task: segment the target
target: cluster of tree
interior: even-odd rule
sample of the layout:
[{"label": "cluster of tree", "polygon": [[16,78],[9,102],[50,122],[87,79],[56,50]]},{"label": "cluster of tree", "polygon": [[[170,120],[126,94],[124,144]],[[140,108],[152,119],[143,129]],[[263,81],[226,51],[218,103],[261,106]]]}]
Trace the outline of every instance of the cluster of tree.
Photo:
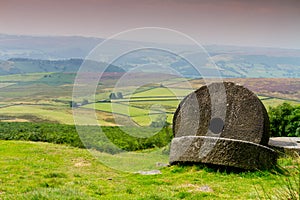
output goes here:
[{"label": "cluster of tree", "polygon": [[80,103],[78,103],[74,101],[69,101],[69,106],[72,107],[76,107],[85,105],[89,103],[90,102],[86,99],[82,99],[84,100]]},{"label": "cluster of tree", "polygon": [[44,75],[44,79],[45,78],[49,77],[50,79],[51,75],[51,74],[47,75]]},{"label": "cluster of tree", "polygon": [[109,98],[110,99],[123,99],[123,94],[120,92],[116,92],[118,93],[110,93]]},{"label": "cluster of tree", "polygon": [[294,137],[300,137],[300,105],[294,106],[291,105],[287,103],[284,103],[276,107],[270,107],[268,112],[270,121],[270,126],[271,136],[276,137],[283,137],[287,136]]},{"label": "cluster of tree", "polygon": [[[169,144],[173,136],[170,133],[171,129],[167,127],[162,128],[158,133],[150,137],[144,138],[136,137],[129,135],[117,126],[113,127],[105,126],[101,128],[103,132],[100,135],[98,126],[79,126],[78,128],[85,131],[86,134],[79,136],[74,125],[69,125],[50,123],[35,123],[21,122],[17,123],[11,122],[0,122],[0,139],[5,140],[14,140],[39,141],[60,144],[65,144],[81,148],[95,149],[99,151],[114,154],[124,150],[129,151],[134,151],[158,147],[164,147]],[[141,132],[143,133],[153,133],[153,128],[139,127],[128,127],[128,131],[137,133]]]},{"label": "cluster of tree", "polygon": [[150,127],[156,128],[167,127],[170,125],[170,124],[171,123],[167,122],[167,117],[163,115],[162,115],[156,120],[151,122]]}]

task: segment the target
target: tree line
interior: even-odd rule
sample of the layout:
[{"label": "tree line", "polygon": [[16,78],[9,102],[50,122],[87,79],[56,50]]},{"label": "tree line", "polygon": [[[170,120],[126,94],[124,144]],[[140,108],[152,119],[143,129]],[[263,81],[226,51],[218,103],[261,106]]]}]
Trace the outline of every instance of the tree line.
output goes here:
[{"label": "tree line", "polygon": [[287,137],[285,136],[292,137],[300,137],[300,105],[297,105],[293,106],[288,103],[284,103],[275,107],[270,107],[268,113],[270,121],[270,128],[271,136],[274,137]]}]

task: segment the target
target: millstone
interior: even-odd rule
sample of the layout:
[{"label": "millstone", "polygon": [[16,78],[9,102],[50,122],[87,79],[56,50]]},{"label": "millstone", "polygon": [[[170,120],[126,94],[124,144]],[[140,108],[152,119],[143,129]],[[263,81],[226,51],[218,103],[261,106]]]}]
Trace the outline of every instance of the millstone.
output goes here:
[{"label": "millstone", "polygon": [[261,102],[253,92],[243,87],[230,82],[214,83],[202,87],[190,94],[181,102],[176,111],[173,118],[173,129],[174,139],[172,140],[170,154],[170,164],[189,162],[195,162],[242,168],[249,170],[269,168],[276,163],[277,155],[275,151],[267,147],[269,139],[269,119],[265,108]]},{"label": "millstone", "polygon": [[[247,141],[259,144],[266,145],[268,144],[269,136],[269,121],[267,111],[261,102],[253,92],[243,87],[230,82],[225,82],[223,83],[214,83],[208,86],[204,86],[189,95],[181,102],[174,115],[173,122],[173,132],[175,137],[188,136],[188,135],[199,136],[204,136],[217,134],[221,137]],[[212,110],[213,103],[215,107],[221,104],[225,104],[221,108],[226,110],[226,114],[223,118],[219,117],[222,111],[225,115],[225,111],[218,109]],[[217,97],[212,102],[212,94]],[[219,94],[225,99],[218,98]],[[225,96],[221,94],[222,92],[227,94]]]},{"label": "millstone", "polygon": [[[212,137],[206,136],[182,136],[184,137],[173,138],[171,145],[170,164],[182,163],[186,162],[191,163],[199,163],[212,164],[222,166],[226,166],[244,169],[248,170],[267,169],[275,165],[276,163],[277,155],[274,150],[264,146],[255,143],[244,141],[232,139]],[[213,146],[209,145],[212,144]]]}]

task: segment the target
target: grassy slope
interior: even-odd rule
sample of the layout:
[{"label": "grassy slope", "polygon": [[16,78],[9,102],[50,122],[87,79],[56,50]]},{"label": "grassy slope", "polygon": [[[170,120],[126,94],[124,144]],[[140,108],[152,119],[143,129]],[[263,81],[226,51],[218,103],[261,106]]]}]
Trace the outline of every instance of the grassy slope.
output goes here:
[{"label": "grassy slope", "polygon": [[134,94],[133,97],[143,97],[160,96],[168,96],[172,97],[177,96],[185,96],[193,91],[190,89],[183,89],[165,88],[153,88],[153,89],[146,91]]},{"label": "grassy slope", "polygon": [[[257,199],[258,196],[255,187],[262,196],[262,192],[261,185],[269,193],[275,193],[283,187],[282,180],[287,177],[284,175],[277,175],[267,172],[259,172],[229,173],[213,171],[208,169],[194,166],[187,167],[175,166],[162,169],[162,175],[145,176],[137,174],[133,174],[117,171],[104,166],[85,150],[61,145],[15,141],[0,141],[0,199],[146,199],[200,199],[204,198],[209,199]],[[203,186],[209,186],[213,191],[211,192],[204,192],[199,189]],[[298,175],[292,172],[293,168],[289,167],[291,175]],[[284,159],[285,163],[291,164],[290,160]]]},{"label": "grassy slope", "polygon": [[66,107],[56,106],[47,106],[43,105],[43,106],[39,105],[35,106],[36,105],[15,105],[17,106],[12,106],[6,107],[1,109],[1,115],[11,115],[15,116],[22,115],[29,115],[36,116],[43,119],[50,121],[55,121],[60,122],[66,124],[71,124],[73,123],[72,114],[71,110],[67,111]]},{"label": "grassy slope", "polygon": [[[172,123],[172,112],[175,112],[180,100],[175,100],[174,96],[170,96],[170,101],[167,97],[162,97],[166,99],[161,100],[158,98],[153,99],[144,97],[138,98],[133,99],[134,101],[128,104],[124,102],[113,103],[113,110],[115,114],[119,114],[124,116],[129,116],[137,123],[141,125],[149,125],[151,122],[151,116],[153,121],[160,115],[149,115],[150,110],[160,108],[155,106],[151,109],[152,105],[159,105],[171,114],[167,114],[168,118],[168,122]],[[21,105],[16,105],[8,107],[0,108],[1,116],[8,116],[15,117],[18,119],[22,119],[26,121],[32,121],[30,116],[34,116],[35,118],[39,118],[43,121],[55,121],[60,123],[69,124],[74,124],[73,120],[72,111],[67,105],[60,105],[51,101],[45,102],[49,105],[26,105],[25,103]],[[112,112],[112,103],[97,103],[95,104],[90,104],[83,106],[86,108],[94,108],[94,105],[98,113],[97,114],[98,119],[102,125],[114,125],[113,119]],[[263,102],[267,109],[271,106],[275,106],[286,102],[293,104],[299,104],[298,102],[290,101],[286,101],[280,99],[261,97]],[[81,116],[91,118],[87,115]],[[151,93],[151,90],[147,92]],[[152,113],[156,113],[153,110]]]},{"label": "grassy slope", "polygon": [[[53,122],[65,124],[74,124],[74,119],[73,114],[71,108],[65,106],[51,105],[28,105],[22,104],[24,105],[14,105],[0,108],[1,114],[1,119],[4,121],[17,121],[23,119],[20,121],[26,121],[47,122]],[[111,126],[115,125],[112,114],[108,113],[104,113],[100,111],[96,111],[97,118],[99,123],[106,126]],[[89,111],[82,110],[80,116],[77,116],[78,120],[84,124],[88,124],[95,118],[91,115]],[[7,118],[9,120],[4,120]]]},{"label": "grassy slope", "polygon": [[36,81],[40,79],[45,75],[48,75],[52,73],[30,73],[28,74],[20,74],[8,75],[0,76],[0,81],[3,82],[18,82],[22,81],[20,82]]},{"label": "grassy slope", "polygon": [[[163,108],[168,112],[168,122],[172,122],[173,115],[170,113],[174,113],[176,109],[180,102],[180,100],[176,100],[176,96],[181,97],[189,94],[192,90],[182,89],[178,89],[160,88],[162,87],[154,88],[149,88],[149,90],[138,92],[129,97],[125,97],[130,99],[115,100],[116,103],[102,103],[90,104],[83,106],[86,108],[94,108],[99,111],[112,112],[123,115],[131,117],[137,124],[145,126],[151,123],[149,112],[153,105],[159,105]],[[299,102],[273,98],[263,96],[259,96],[263,103],[267,109],[271,106],[276,106],[285,102],[293,104],[299,104]],[[155,115],[153,115],[152,119],[155,119]],[[125,102],[125,101],[129,101],[129,104]]]},{"label": "grassy slope", "polygon": [[[73,119],[72,112],[68,104],[71,99],[72,89],[72,85],[74,74],[52,73],[33,73],[35,74],[12,75],[0,76],[0,107],[14,103],[23,103],[20,105],[4,108],[0,108],[0,119],[9,117],[10,121],[33,121],[38,119],[68,124],[73,124]],[[172,123],[172,113],[176,110],[181,98],[192,91],[186,88],[186,81],[170,79],[163,85],[170,88],[160,87],[160,84],[138,88],[130,98],[130,104],[125,104],[128,99],[118,100],[113,104],[114,112],[126,120],[130,117],[136,123],[140,125],[145,126],[158,119],[160,115],[153,113],[149,116],[149,111],[161,108],[152,105],[160,105],[163,109],[167,111],[168,122]],[[299,104],[299,101],[293,101],[288,99],[293,94],[282,94],[282,99],[272,97],[273,93],[269,93],[265,91],[279,91],[284,92],[289,88],[294,89],[290,92],[296,92],[297,88],[298,79],[270,79],[264,79],[260,81],[255,79],[229,79],[229,81],[237,81],[248,85],[252,90],[257,89],[256,93],[261,94],[260,98],[266,107],[273,106],[286,102],[293,104]],[[110,103],[96,103],[83,106],[89,108],[95,107],[97,111],[97,116],[102,125],[115,125],[112,113],[112,108]],[[110,89],[98,91],[96,100],[100,100],[107,99],[110,93]],[[202,84],[204,80],[192,80],[191,83],[196,88]],[[64,100],[58,104],[54,99]],[[87,117],[86,121],[91,118],[88,114],[82,117]],[[265,86],[264,82],[267,82],[270,86]],[[124,93],[125,99],[129,97]],[[286,85],[282,86],[281,85],[287,81]],[[298,93],[294,93],[295,98]],[[33,106],[29,104],[38,104]],[[283,99],[286,95],[286,100]],[[90,103],[93,100],[89,99]],[[179,99],[177,101],[176,95]]]}]

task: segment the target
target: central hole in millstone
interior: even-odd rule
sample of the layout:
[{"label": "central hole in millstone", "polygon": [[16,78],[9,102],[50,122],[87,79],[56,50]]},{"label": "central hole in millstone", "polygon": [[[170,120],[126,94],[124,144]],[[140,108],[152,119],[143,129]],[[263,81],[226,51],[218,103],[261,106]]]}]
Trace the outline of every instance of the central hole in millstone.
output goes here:
[{"label": "central hole in millstone", "polygon": [[222,129],[223,131],[224,124],[223,120],[220,118],[214,118],[212,119],[211,119],[209,127],[209,131],[210,129],[214,134],[218,134],[221,133]]}]

